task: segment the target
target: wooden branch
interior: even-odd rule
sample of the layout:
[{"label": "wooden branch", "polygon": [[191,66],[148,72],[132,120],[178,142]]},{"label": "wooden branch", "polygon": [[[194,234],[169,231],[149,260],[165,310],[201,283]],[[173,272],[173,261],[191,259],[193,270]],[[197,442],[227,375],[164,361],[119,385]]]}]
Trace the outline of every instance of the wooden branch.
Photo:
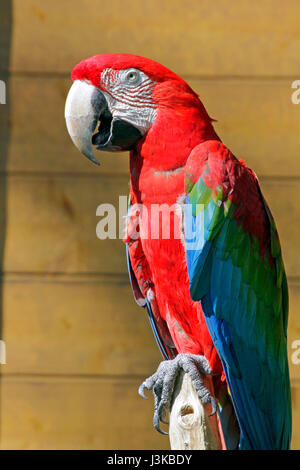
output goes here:
[{"label": "wooden branch", "polygon": [[[172,450],[219,450],[223,448],[218,428],[217,415],[209,416],[211,412],[211,405],[202,405],[192,383],[190,376],[182,371],[176,383],[171,406],[169,422],[169,437]],[[211,376],[203,376],[204,383],[213,395]]]}]

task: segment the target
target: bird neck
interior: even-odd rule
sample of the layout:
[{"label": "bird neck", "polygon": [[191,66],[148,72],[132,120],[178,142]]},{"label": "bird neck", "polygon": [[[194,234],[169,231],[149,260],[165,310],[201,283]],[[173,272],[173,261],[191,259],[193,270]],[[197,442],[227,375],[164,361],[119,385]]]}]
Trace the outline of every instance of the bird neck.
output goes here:
[{"label": "bird neck", "polygon": [[154,123],[147,133],[144,138],[130,154],[130,163],[131,185],[133,192],[137,194],[141,194],[141,188],[144,196],[149,196],[147,199],[153,194],[173,193],[183,187],[184,175],[184,168],[187,160],[192,150],[199,144],[207,140],[220,140],[214,130],[212,123],[212,119],[200,109],[196,108],[185,108],[183,107],[176,110],[168,108],[159,109]]}]

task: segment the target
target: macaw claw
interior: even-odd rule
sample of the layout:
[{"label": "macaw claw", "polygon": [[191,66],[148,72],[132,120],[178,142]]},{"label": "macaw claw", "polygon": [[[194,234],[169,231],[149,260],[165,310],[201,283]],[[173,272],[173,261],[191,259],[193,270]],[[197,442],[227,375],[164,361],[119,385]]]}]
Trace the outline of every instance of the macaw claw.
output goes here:
[{"label": "macaw claw", "polygon": [[211,417],[217,410],[217,404],[215,398],[211,396],[210,392],[204,385],[200,373],[210,375],[212,372],[205,356],[200,356],[192,354],[178,354],[175,359],[161,362],[156,372],[142,383],[139,388],[139,395],[143,398],[147,398],[144,393],[145,389],[153,391],[154,399],[154,410],[153,423],[156,430],[165,435],[169,434],[160,429],[160,422],[168,424],[164,419],[167,411],[170,407],[176,380],[181,369],[190,375],[193,384],[203,405],[211,403],[212,409]]}]

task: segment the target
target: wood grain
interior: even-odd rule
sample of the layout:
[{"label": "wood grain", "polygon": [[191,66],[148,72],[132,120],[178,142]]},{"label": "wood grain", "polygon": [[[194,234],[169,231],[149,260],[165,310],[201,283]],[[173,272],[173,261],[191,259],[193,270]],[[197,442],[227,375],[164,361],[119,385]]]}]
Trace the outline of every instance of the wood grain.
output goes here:
[{"label": "wood grain", "polygon": [[[96,236],[96,226],[101,217],[96,217],[96,208],[103,203],[110,203],[118,207],[119,195],[127,196],[128,190],[128,178],[104,175],[93,177],[82,175],[78,177],[70,176],[31,176],[25,177],[16,175],[7,178],[7,205],[6,246],[3,270],[7,272],[52,272],[81,273],[88,272],[114,273],[127,272],[123,242],[118,239],[99,240]],[[280,235],[287,272],[289,276],[300,276],[299,224],[290,222],[300,220],[300,208],[298,202],[300,195],[300,181],[264,180],[262,186],[263,192],[272,210]]]},{"label": "wood grain", "polygon": [[[136,392],[140,380],[127,378],[101,378],[39,377],[29,376],[27,377],[1,377],[1,409],[2,449],[136,449],[169,449],[168,436],[162,436],[155,431],[152,425],[153,399],[143,401]],[[300,449],[300,436],[297,424],[300,418],[299,411],[300,389],[297,382],[292,389],[294,425],[292,443],[292,449]]]},{"label": "wood grain", "polygon": [[279,178],[274,180],[262,180],[261,185],[262,191],[274,217],[279,234],[286,271],[288,276],[300,277],[300,268],[298,254],[300,255],[299,223],[292,223],[293,220],[298,221],[300,216],[300,208],[298,202],[300,198],[300,181],[291,179],[283,180]]},{"label": "wood grain", "polygon": [[72,277],[49,280],[22,276],[22,280],[16,278],[4,282],[3,299],[3,337],[7,346],[7,366],[2,368],[2,374],[33,374],[130,375],[150,376],[159,364],[161,357],[152,334],[146,311],[135,303],[127,278],[99,276],[89,279]]},{"label": "wood grain", "polygon": [[[135,304],[127,276],[59,276],[49,277],[23,275],[8,275],[3,284],[3,338],[7,346],[7,365],[2,368],[2,374],[47,374],[116,375],[140,375],[145,377],[151,375],[161,360],[161,356],[156,345],[148,320],[146,311]],[[290,362],[290,373],[293,380],[300,380],[300,366],[292,363],[292,343],[300,338],[300,283],[292,280],[289,284],[290,304],[288,339],[288,351]]]},{"label": "wood grain", "polygon": [[292,388],[292,416],[293,420],[292,423],[293,427],[292,432],[292,444],[291,448],[294,450],[299,450],[300,448],[300,430],[299,426],[300,418],[300,382],[298,381],[297,381]]},{"label": "wood grain", "polygon": [[[173,394],[169,422],[169,437],[172,450],[221,450],[222,446],[218,428],[217,414],[211,416],[212,408],[210,404],[206,405],[202,404],[194,387],[190,376],[182,370],[177,378]],[[206,388],[211,392],[213,390],[211,378],[203,375],[201,377]]]},{"label": "wood grain", "polygon": [[[119,195],[128,193],[128,156],[124,154],[98,154],[103,165],[98,169],[76,150],[68,137],[64,121],[64,103],[70,84],[69,74],[75,64],[87,56],[107,52],[129,52],[155,59],[184,77],[199,94],[210,115],[217,120],[216,129],[225,144],[261,176],[262,189],[275,217],[281,240],[290,289],[289,356],[291,360],[292,341],[300,339],[300,264],[299,235],[300,161],[297,153],[300,146],[300,107],[291,103],[291,81],[299,79],[300,5],[297,0],[290,0],[286,6],[279,0],[252,1],[244,0],[230,7],[227,1],[192,0],[188,8],[182,1],[162,2],[158,0],[70,1],[12,0],[13,14],[11,19],[7,1],[0,5],[7,15],[1,15],[0,54],[1,79],[8,80],[8,106],[2,106],[0,116],[0,184],[2,199],[0,246],[5,247],[1,283],[2,326],[7,348],[7,365],[1,365],[0,393],[1,397],[1,447],[7,449],[169,449],[168,438],[158,434],[152,427],[153,400],[143,401],[138,397],[137,388],[145,376],[153,372],[160,358],[144,311],[134,304],[127,278],[124,246],[120,240],[99,241],[96,237],[96,208],[101,202],[117,204]],[[290,362],[293,385],[293,449],[300,449],[300,366]]]},{"label": "wood grain", "polygon": [[140,383],[139,379],[122,378],[96,378],[32,377],[23,378],[13,377],[1,377],[1,417],[2,441],[2,449],[79,449],[169,449],[168,436],[163,437],[152,427],[153,399],[144,400],[138,396],[137,390]]},{"label": "wood grain", "polygon": [[298,0],[290,0],[285,8],[280,0],[267,0],[260,2],[244,0],[235,4],[231,9],[226,0],[215,0],[213,8],[210,0],[191,0],[188,7],[180,0],[165,3],[158,0],[147,0],[143,2],[136,0],[103,0],[100,5],[88,0],[75,0],[63,3],[59,0],[48,2],[40,0],[13,0],[14,27],[11,60],[11,69],[17,71],[69,72],[76,63],[89,56],[106,52],[127,52],[145,56],[161,62],[179,74],[198,75],[279,76],[294,75],[298,76],[299,70],[298,63],[300,39],[299,22],[300,7]]},{"label": "wood grain", "polygon": [[121,240],[115,239],[99,240],[96,236],[96,226],[101,217],[96,217],[96,210],[99,204],[106,203],[118,204],[119,195],[128,195],[128,183],[127,178],[111,178],[104,176],[99,178],[81,177],[43,177],[33,176],[25,178],[21,176],[15,176],[7,179],[7,209],[6,248],[4,264],[4,271],[23,272],[100,272],[105,273],[118,272],[126,272],[125,246]]}]

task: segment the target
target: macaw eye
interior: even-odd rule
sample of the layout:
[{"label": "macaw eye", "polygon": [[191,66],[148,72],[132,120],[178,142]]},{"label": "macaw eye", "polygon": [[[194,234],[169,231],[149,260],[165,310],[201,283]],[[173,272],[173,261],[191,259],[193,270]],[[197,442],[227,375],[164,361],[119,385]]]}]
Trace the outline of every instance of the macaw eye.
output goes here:
[{"label": "macaw eye", "polygon": [[126,77],[126,81],[131,84],[137,83],[139,79],[139,75],[137,71],[133,70],[131,70],[127,72]]}]

